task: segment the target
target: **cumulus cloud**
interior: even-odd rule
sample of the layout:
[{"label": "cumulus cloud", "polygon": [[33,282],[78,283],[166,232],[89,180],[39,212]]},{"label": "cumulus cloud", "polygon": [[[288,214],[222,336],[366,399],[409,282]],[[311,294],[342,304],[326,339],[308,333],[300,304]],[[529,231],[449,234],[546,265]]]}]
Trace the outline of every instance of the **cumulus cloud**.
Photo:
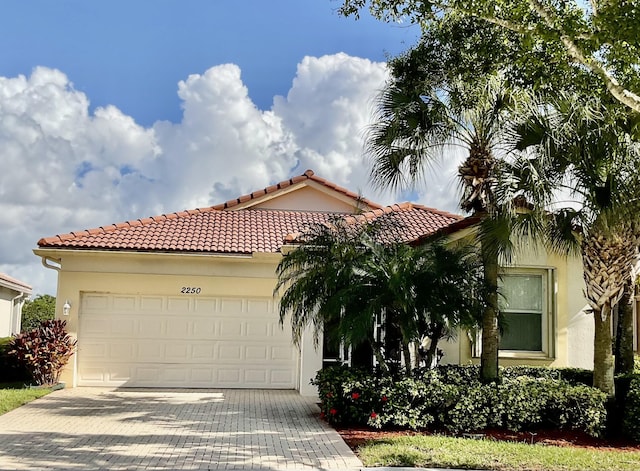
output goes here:
[{"label": "cumulus cloud", "polygon": [[[275,97],[271,110],[259,110],[251,100],[238,67],[233,64],[218,65],[200,74],[191,75],[177,85],[182,105],[182,119],[176,123],[160,121],[147,129],[112,105],[90,112],[90,97],[75,89],[68,77],[60,71],[38,66],[29,77],[0,78],[0,143],[3,170],[0,174],[0,230],[4,237],[0,249],[0,270],[34,285],[36,292],[55,294],[55,273],[42,267],[31,251],[40,237],[113,223],[118,221],[215,204],[303,172],[309,167],[321,176],[385,204],[400,195],[377,194],[372,191],[363,157],[363,135],[370,120],[374,97],[387,77],[386,65],[342,54],[320,57],[306,57],[301,61],[287,96]],[[455,210],[455,197],[451,191],[452,182],[431,178],[411,196],[423,204]],[[441,171],[450,173],[451,161]]]}]

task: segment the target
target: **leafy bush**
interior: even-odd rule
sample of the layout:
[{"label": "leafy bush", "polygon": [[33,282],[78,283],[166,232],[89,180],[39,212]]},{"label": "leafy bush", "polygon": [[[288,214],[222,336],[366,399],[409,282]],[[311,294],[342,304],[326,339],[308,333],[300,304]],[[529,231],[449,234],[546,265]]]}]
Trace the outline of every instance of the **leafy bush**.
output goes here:
[{"label": "leafy bush", "polygon": [[55,312],[56,298],[52,295],[37,295],[33,300],[27,300],[24,304],[22,309],[21,326],[21,332],[27,332],[37,328],[41,322],[48,320],[53,320],[55,316]]},{"label": "leafy bush", "polygon": [[5,338],[0,338],[0,381],[5,382],[27,382],[30,380],[30,376],[24,367],[18,363],[14,356],[10,355],[9,354],[12,337],[7,337]]},{"label": "leafy bush", "polygon": [[634,375],[633,379],[631,379],[624,401],[623,412],[623,432],[625,436],[635,441],[640,442],[640,376]]},{"label": "leafy bush", "polygon": [[481,431],[488,428],[499,428],[516,431],[550,428],[573,429],[597,436],[603,432],[606,419],[606,396],[598,390],[581,384],[573,384],[561,378],[562,373],[555,369],[520,367],[502,369],[502,383],[483,384],[479,382],[477,366],[442,366],[432,370],[424,370],[414,377],[393,378],[344,367],[321,370],[313,383],[319,387],[322,411],[331,424],[368,424],[375,427],[398,427],[416,429],[442,429],[456,433]]},{"label": "leafy bush", "polygon": [[54,385],[58,382],[61,371],[75,351],[76,341],[72,339],[65,329],[67,321],[55,320],[48,320],[43,322],[35,329],[17,336],[11,340],[9,353],[17,358],[17,361],[27,369],[37,385]]}]

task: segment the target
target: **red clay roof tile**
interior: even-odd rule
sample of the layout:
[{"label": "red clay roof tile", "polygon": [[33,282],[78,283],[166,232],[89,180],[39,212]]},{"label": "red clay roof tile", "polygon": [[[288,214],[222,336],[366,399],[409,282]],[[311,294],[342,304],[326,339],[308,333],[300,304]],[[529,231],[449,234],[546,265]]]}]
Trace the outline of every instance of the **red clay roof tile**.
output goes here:
[{"label": "red clay roof tile", "polygon": [[[296,211],[248,208],[238,211],[220,211],[242,200],[250,199],[252,194],[209,208],[183,211],[160,216],[143,218],[79,232],[40,239],[38,246],[47,248],[152,251],[164,252],[169,251],[248,254],[256,252],[277,253],[284,244],[294,242],[297,236],[314,224],[325,223],[336,217],[345,217],[352,223],[371,221],[385,214],[392,214],[399,227],[397,235],[404,241],[410,242],[431,234],[461,220],[460,216],[422,206],[405,203],[384,207],[367,202],[373,210],[357,215],[347,215],[328,212]],[[328,187],[332,184],[307,171],[304,175],[279,183],[280,187],[310,178]],[[351,196],[355,194],[336,186],[338,191]],[[275,186],[265,188],[266,193],[272,192]]]}]

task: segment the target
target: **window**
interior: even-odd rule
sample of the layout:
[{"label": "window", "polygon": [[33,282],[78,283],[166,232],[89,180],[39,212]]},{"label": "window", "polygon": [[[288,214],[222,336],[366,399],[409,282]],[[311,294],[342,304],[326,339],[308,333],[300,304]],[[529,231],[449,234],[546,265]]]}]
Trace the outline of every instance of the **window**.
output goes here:
[{"label": "window", "polygon": [[553,270],[549,269],[523,268],[504,269],[499,284],[499,305],[504,321],[504,330],[500,340],[500,350],[502,356],[520,356],[524,355],[552,357],[553,335]]}]

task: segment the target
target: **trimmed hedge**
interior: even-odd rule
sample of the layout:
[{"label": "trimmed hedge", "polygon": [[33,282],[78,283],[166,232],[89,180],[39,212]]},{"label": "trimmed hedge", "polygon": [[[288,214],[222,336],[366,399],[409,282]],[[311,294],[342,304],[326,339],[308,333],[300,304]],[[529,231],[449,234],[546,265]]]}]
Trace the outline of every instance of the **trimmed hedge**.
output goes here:
[{"label": "trimmed hedge", "polygon": [[583,373],[570,373],[574,382],[564,379],[561,369],[521,367],[502,368],[502,383],[483,384],[478,381],[478,366],[442,366],[432,370],[423,370],[410,377],[390,375],[338,366],[319,371],[313,383],[319,388],[322,415],[331,423],[337,425],[368,425],[379,428],[390,427],[443,430],[455,433],[479,432],[488,428],[496,428],[514,431],[549,429],[569,429],[584,432],[593,436],[600,436],[604,431],[606,420],[606,395],[594,388],[582,384],[576,378],[584,379]]}]

